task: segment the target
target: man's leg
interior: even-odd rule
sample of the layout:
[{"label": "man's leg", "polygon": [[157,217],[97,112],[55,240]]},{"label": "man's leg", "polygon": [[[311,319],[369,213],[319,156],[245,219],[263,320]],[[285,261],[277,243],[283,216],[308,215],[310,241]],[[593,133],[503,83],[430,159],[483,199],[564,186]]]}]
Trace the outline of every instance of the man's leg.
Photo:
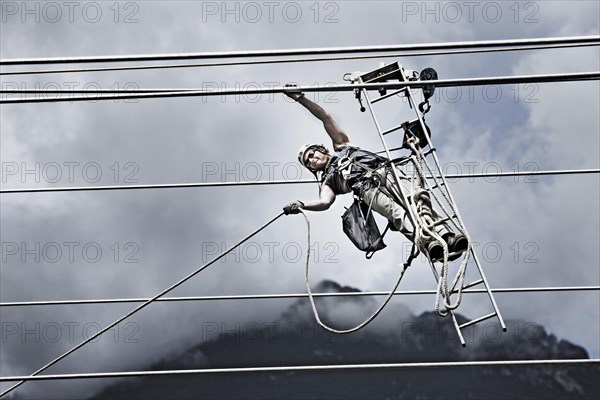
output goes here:
[{"label": "man's leg", "polygon": [[387,190],[378,188],[372,188],[362,192],[362,199],[367,205],[371,205],[372,210],[383,216],[391,222],[395,228],[412,242],[414,241],[414,228],[406,211],[398,202],[387,194]]},{"label": "man's leg", "polygon": [[[364,194],[365,200],[369,200],[373,199],[373,209],[387,218],[410,240],[414,243],[415,239],[414,227],[410,220],[407,210],[411,203],[408,199],[413,195],[413,183],[402,171],[398,170],[398,174],[400,187],[399,187],[391,170],[386,170],[384,189],[383,187],[384,194],[381,190],[371,189]],[[417,197],[418,211],[421,216],[429,216],[428,221],[432,223],[440,220],[441,218],[435,211],[432,206],[429,194],[423,189],[421,185],[418,185],[414,188],[420,193]],[[443,248],[442,243],[437,240],[431,234],[419,243],[421,251],[427,252],[433,261],[443,258]],[[448,240],[454,237],[454,235],[446,223],[434,225],[433,230],[443,241],[448,243],[449,250],[452,252],[456,246]]]},{"label": "man's leg", "polygon": [[[400,170],[398,173],[400,180],[399,182],[405,195],[403,197],[396,183],[394,175],[392,171],[388,171],[386,175],[386,187],[404,207],[408,207],[410,203],[407,198],[412,194],[412,183]],[[422,191],[421,197],[423,201],[421,206],[424,213],[431,215],[433,221],[439,221],[441,218],[435,211],[432,206],[429,194],[419,185],[415,189]],[[442,237],[452,233],[449,227],[445,223],[436,225],[435,224],[434,231]]]},{"label": "man's leg", "polygon": [[[434,224],[434,232],[438,235],[447,243],[449,251],[453,253],[449,258],[450,262],[460,257],[463,252],[468,249],[468,239],[460,232],[457,236],[446,223]],[[415,188],[418,192],[417,199],[420,209],[419,211],[424,215],[428,215],[433,223],[444,219],[433,209],[429,193],[419,184]],[[443,249],[440,243],[436,240],[432,240],[424,244],[433,260],[443,258]],[[399,173],[400,177],[400,184],[405,194],[410,197],[413,189],[411,181],[406,178],[403,174]],[[391,170],[387,175],[386,186],[395,193],[396,196],[401,197]]]}]

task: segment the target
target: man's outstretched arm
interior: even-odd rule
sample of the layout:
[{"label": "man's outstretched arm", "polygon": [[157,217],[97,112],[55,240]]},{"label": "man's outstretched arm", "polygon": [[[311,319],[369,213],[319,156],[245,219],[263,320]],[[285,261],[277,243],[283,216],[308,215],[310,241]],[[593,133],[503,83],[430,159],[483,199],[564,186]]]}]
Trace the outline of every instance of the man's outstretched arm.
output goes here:
[{"label": "man's outstretched arm", "polygon": [[298,201],[291,203],[284,207],[284,212],[287,214],[295,214],[299,212],[299,209],[314,211],[324,211],[330,208],[330,207],[334,202],[336,198],[336,195],[330,187],[326,184],[322,184],[321,187],[320,195],[318,200],[308,201],[304,202]]},{"label": "man's outstretched arm", "polygon": [[349,137],[328,112],[316,103],[310,100],[301,92],[288,92],[287,95],[295,100],[303,106],[322,122],[325,129],[332,141],[334,149],[349,144]]}]

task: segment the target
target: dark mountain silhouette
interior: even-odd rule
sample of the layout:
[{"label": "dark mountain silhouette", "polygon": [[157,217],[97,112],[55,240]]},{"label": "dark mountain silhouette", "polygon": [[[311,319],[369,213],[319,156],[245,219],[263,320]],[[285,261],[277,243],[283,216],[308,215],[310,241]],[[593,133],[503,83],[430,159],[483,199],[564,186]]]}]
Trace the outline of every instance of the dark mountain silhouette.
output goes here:
[{"label": "dark mountain silhouette", "polygon": [[[299,365],[351,364],[481,360],[547,359],[589,359],[586,349],[547,333],[543,327],[531,322],[507,321],[509,332],[502,334],[488,325],[473,329],[465,335],[469,345],[466,349],[461,347],[448,320],[429,312],[414,317],[405,306],[394,306],[394,314],[400,318],[390,322],[390,318],[381,318],[365,329],[349,335],[330,334],[316,326],[308,300],[302,299],[290,306],[277,321],[267,324],[246,324],[237,331],[215,335],[214,339],[200,344],[148,368],[154,370]],[[107,388],[91,400],[118,399],[596,399],[600,398],[600,367],[579,365],[537,366],[465,367],[414,369],[389,369],[217,374],[200,374],[189,376],[145,377],[123,380]],[[365,314],[362,309],[373,311],[375,305],[373,298],[354,296],[318,299],[318,305],[327,324],[328,309],[338,322],[343,314]],[[324,281],[316,289],[321,292],[350,292],[359,290]]]}]

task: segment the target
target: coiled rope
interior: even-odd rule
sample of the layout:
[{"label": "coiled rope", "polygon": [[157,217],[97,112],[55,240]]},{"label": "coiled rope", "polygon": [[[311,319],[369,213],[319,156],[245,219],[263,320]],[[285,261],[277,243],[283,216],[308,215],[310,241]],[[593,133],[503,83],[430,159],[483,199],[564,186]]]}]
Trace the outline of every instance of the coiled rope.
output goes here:
[{"label": "coiled rope", "polygon": [[[452,310],[457,309],[462,300],[463,285],[472,245],[469,237],[462,221],[458,218],[458,225],[454,222],[447,210],[428,184],[422,165],[423,163],[431,175],[436,187],[441,188],[441,183],[425,158],[416,138],[410,138],[406,141],[412,152],[411,160],[414,167],[412,193],[413,201],[411,205],[418,220],[417,225],[415,242],[421,246],[434,240],[438,241],[443,246],[443,263],[440,276],[438,280],[438,284],[435,302],[435,310],[438,315],[444,317]],[[429,194],[432,195],[437,204],[442,209],[443,213],[468,240],[468,245],[463,260],[449,288],[448,282],[449,269],[448,260],[448,246],[441,236],[435,230],[435,226]],[[454,204],[444,191],[440,189],[441,194],[449,205],[453,214],[459,216]],[[443,296],[446,311],[440,310],[440,301]],[[457,295],[456,301],[452,303],[450,297],[455,291]]]}]

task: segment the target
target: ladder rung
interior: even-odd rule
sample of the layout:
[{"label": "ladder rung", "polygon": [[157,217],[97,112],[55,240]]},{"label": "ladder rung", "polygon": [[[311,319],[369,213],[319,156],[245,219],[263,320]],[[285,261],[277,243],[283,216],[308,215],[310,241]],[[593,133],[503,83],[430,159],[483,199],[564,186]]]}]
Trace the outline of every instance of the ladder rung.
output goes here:
[{"label": "ladder rung", "polygon": [[435,149],[434,147],[430,149],[423,153],[424,157],[426,157],[430,154],[436,151],[436,147]]},{"label": "ladder rung", "polygon": [[483,321],[493,317],[497,315],[496,312],[494,312],[490,314],[484,316],[467,322],[460,325],[459,328],[462,329],[469,326]]},{"label": "ladder rung", "polygon": [[401,129],[403,126],[403,124],[402,124],[395,127],[394,127],[382,132],[382,135],[386,135],[397,130]]},{"label": "ladder rung", "polygon": [[435,222],[434,223],[433,225],[436,226],[442,224],[451,220],[451,219],[456,217],[456,214],[453,214],[452,216],[445,218]]},{"label": "ladder rung", "polygon": [[371,101],[371,104],[373,104],[380,101],[388,98],[398,94],[406,91],[406,87],[399,89],[387,94],[377,98]]},{"label": "ladder rung", "polygon": [[[404,158],[406,159],[397,160],[399,161],[394,160],[393,164],[397,166],[402,166],[412,161],[411,160],[410,158]],[[390,151],[392,151],[391,149]]]},{"label": "ladder rung", "polygon": [[435,189],[441,186],[445,186],[446,185],[445,181],[442,181],[440,184],[436,184],[432,186],[431,185],[431,189]]},{"label": "ladder rung", "polygon": [[[484,282],[484,280],[482,279],[475,281],[469,284],[463,286],[462,289],[462,290],[470,288],[478,285]],[[458,290],[456,289],[452,291],[452,294],[454,294],[458,293]]]},{"label": "ladder rung", "polygon": [[463,289],[467,289],[478,285],[484,282],[484,280],[482,279],[480,279],[464,286],[463,285]]}]

